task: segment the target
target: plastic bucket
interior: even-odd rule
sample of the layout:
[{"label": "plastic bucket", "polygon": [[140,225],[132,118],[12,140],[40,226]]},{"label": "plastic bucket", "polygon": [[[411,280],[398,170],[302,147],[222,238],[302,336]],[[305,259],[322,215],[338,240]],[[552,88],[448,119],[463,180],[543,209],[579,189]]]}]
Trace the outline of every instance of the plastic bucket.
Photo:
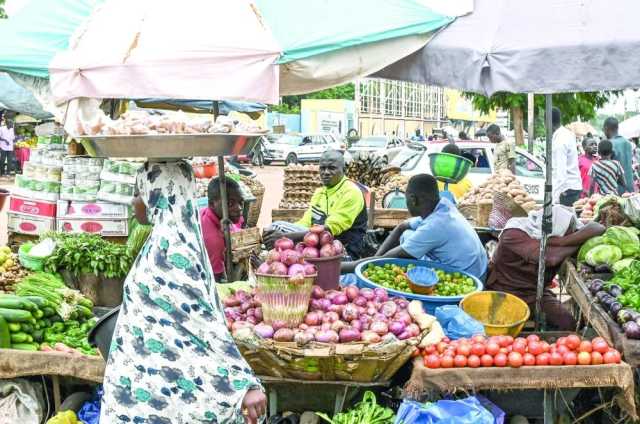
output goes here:
[{"label": "plastic bucket", "polygon": [[104,359],[107,360],[111,343],[118,317],[120,307],[118,306],[101,317],[88,335],[88,340],[91,345],[97,347]]},{"label": "plastic bucket", "polygon": [[306,261],[316,266],[318,273],[316,284],[326,290],[339,290],[340,268],[342,256],[332,256],[334,257],[310,258],[305,258]]}]

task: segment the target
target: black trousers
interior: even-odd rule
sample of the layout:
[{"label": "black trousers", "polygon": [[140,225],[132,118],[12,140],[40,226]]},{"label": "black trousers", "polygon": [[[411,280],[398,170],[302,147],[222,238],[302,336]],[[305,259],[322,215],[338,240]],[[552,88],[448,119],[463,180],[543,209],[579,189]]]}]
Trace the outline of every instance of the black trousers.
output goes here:
[{"label": "black trousers", "polygon": [[6,151],[0,150],[0,176],[8,175],[14,171],[14,156],[13,151]]}]

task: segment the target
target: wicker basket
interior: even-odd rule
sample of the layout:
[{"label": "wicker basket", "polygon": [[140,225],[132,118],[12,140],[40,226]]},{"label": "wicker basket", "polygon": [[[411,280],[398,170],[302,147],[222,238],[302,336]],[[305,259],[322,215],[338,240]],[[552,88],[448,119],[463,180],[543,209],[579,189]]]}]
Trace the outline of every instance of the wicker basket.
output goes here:
[{"label": "wicker basket", "polygon": [[276,321],[281,321],[288,327],[292,328],[298,326],[302,321],[309,308],[309,303],[311,296],[312,287],[315,282],[317,275],[310,275],[305,277],[301,282],[297,282],[287,276],[280,276],[261,274],[256,273],[257,284],[256,287],[256,295],[261,303],[264,320],[266,323],[271,324]]},{"label": "wicker basket", "polygon": [[427,331],[415,338],[400,341],[392,340],[371,344],[360,342],[337,344],[330,344],[314,342],[301,346],[293,342],[277,342],[271,339],[263,339],[256,336],[250,331],[236,333],[235,340],[242,354],[256,374],[273,377],[312,381],[388,382],[395,374],[410,358],[416,346]]},{"label": "wicker basket", "polygon": [[261,210],[262,203],[265,191],[264,186],[255,189],[252,193],[256,198],[256,200],[250,204],[247,216],[247,227],[256,227],[258,222]]},{"label": "wicker basket", "polygon": [[483,203],[479,202],[477,207],[476,224],[477,227],[487,227],[489,219],[490,214],[493,208],[493,202],[489,203]]},{"label": "wicker basket", "polygon": [[476,204],[472,204],[474,205],[459,205],[458,209],[461,214],[469,221],[473,223],[476,221],[478,208]]}]

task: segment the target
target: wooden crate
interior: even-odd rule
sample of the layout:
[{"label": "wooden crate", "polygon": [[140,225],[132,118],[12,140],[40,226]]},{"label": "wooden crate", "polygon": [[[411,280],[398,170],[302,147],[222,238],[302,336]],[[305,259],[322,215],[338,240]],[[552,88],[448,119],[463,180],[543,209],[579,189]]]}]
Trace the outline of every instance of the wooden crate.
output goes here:
[{"label": "wooden crate", "polygon": [[248,258],[253,252],[259,252],[261,244],[261,234],[259,229],[255,227],[251,228],[247,228],[237,232],[231,233],[231,245],[233,256],[233,262],[237,263],[244,259]]}]

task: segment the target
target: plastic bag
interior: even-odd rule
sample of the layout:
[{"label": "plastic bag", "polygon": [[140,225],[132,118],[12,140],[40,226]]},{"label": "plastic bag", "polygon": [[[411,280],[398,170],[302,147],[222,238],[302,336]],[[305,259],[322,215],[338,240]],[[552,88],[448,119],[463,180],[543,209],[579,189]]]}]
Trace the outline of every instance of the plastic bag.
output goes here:
[{"label": "plastic bag", "polygon": [[15,379],[11,380],[0,380],[0,423],[20,423],[29,424],[42,422],[44,415],[44,403],[41,384],[22,379]]},{"label": "plastic bag", "polygon": [[622,200],[623,211],[625,214],[631,221],[635,225],[640,225],[640,195],[636,194],[626,199]]},{"label": "plastic bag", "polygon": [[453,305],[445,305],[440,307],[436,308],[435,313],[436,318],[440,323],[445,333],[450,339],[455,340],[461,338],[468,338],[480,334],[485,335],[484,326],[478,321],[473,318],[457,306]]},{"label": "plastic bag", "polygon": [[46,422],[46,424],[78,424],[79,422],[76,415],[73,411],[68,410],[60,412]]},{"label": "plastic bag", "polygon": [[475,397],[471,396],[470,397],[458,400],[442,400],[438,401],[434,404],[421,404],[414,401],[404,400],[400,407],[396,416],[395,424],[494,424],[494,416],[486,409],[481,404]]},{"label": "plastic bag", "polygon": [[89,401],[85,402],[82,407],[78,413],[78,419],[82,421],[85,424],[99,424],[100,414],[100,408],[101,400],[103,393],[102,386],[99,386],[94,397]]}]

